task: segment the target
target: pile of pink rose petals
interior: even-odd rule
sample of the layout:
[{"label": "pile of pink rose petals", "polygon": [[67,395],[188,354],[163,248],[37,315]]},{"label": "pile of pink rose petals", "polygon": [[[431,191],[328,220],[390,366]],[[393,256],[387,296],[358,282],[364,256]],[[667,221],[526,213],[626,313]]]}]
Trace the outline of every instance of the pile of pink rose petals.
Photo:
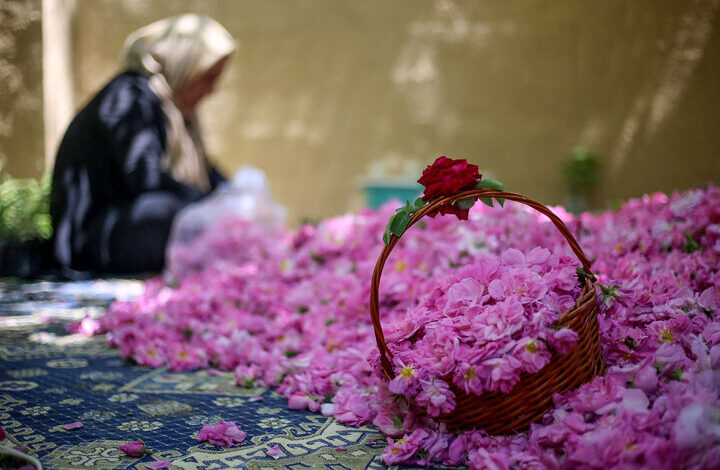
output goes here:
[{"label": "pile of pink rose petals", "polygon": [[[374,266],[382,248],[381,236],[395,204],[333,218],[291,232],[260,235],[245,222],[234,221],[193,244],[194,253],[174,253],[174,281],[148,280],[144,294],[135,301],[114,303],[99,325],[113,346],[139,364],[183,370],[211,367],[234,371],[238,386],[268,385],[288,398],[290,408],[320,411],[350,425],[376,424],[389,438],[381,459],[386,463],[467,465],[471,468],[719,468],[720,459],[720,188],[710,186],[667,195],[657,194],[628,201],[619,210],[573,217],[560,207],[554,209],[576,235],[599,279],[601,343],[610,371],[574,391],[555,397],[555,408],[525,434],[495,438],[480,431],[450,434],[430,416],[448,411],[452,402],[437,374],[455,374],[462,382],[472,364],[463,358],[476,345],[503,344],[509,353],[492,356],[487,366],[514,358],[507,374],[475,371],[478,381],[465,381],[464,387],[477,392],[508,389],[514,382],[514,370],[530,370],[544,365],[545,343],[558,349],[570,347],[576,339],[566,332],[551,332],[543,319],[531,336],[532,317],[540,311],[550,323],[576,294],[575,258],[557,229],[543,216],[519,204],[507,202],[504,208],[474,205],[466,222],[452,217],[427,218],[406,232],[386,263],[380,285],[380,314],[387,338],[397,350],[399,378],[414,359],[422,366],[423,348],[443,347],[451,360],[426,367],[437,372],[409,382],[386,382],[376,373],[378,354],[369,314],[369,286]],[[470,336],[457,337],[456,323],[468,320],[468,310],[475,312]],[[403,334],[423,329],[422,340],[411,345]],[[471,285],[483,276],[491,276],[488,292]]]},{"label": "pile of pink rose petals", "polygon": [[577,342],[579,335],[569,328],[555,329],[553,324],[575,303],[580,291],[576,276],[576,259],[552,255],[546,248],[535,248],[525,253],[513,248],[496,257],[488,256],[462,268],[448,279],[441,279],[421,304],[408,310],[404,321],[397,323],[387,335],[388,347],[393,356],[394,379],[387,384],[390,393],[401,396],[409,404],[420,405],[430,417],[450,413],[455,409],[455,397],[449,386],[450,380],[467,393],[479,395],[486,391],[508,393],[520,380],[521,374],[538,372],[550,361],[552,348],[562,353],[568,352]]}]

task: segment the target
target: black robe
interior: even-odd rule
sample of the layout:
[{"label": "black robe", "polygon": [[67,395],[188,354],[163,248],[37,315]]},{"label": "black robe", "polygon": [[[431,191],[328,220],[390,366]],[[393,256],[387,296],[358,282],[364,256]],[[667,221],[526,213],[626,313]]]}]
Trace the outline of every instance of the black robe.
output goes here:
[{"label": "black robe", "polygon": [[[150,271],[157,272],[163,268],[165,248],[173,217],[186,205],[203,197],[206,193],[177,181],[160,168],[166,144],[166,120],[160,100],[150,88],[146,76],[132,72],[125,72],[112,79],[77,115],[68,127],[58,151],[53,172],[50,208],[53,228],[52,249],[56,261],[69,272],[82,271],[97,274],[129,274]],[[224,178],[209,164],[211,185],[214,189]]]}]

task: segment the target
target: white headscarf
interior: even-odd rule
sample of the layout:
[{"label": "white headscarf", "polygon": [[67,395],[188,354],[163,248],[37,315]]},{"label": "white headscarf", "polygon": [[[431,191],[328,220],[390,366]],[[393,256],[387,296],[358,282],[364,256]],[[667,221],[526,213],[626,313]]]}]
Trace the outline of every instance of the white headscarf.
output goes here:
[{"label": "white headscarf", "polygon": [[175,179],[202,190],[210,189],[206,154],[195,114],[183,115],[173,100],[175,92],[208,70],[235,50],[235,42],[230,34],[219,23],[208,17],[195,14],[186,14],[181,16],[164,19],[143,27],[129,35],[125,43],[123,58],[126,68],[147,74],[151,88],[161,100],[163,109],[167,119],[167,134],[166,151],[163,166]]}]

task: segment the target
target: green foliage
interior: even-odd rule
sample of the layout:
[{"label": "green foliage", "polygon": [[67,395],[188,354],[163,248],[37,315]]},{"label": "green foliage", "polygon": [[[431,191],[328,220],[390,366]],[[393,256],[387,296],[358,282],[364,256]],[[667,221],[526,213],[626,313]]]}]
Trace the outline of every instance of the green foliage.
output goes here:
[{"label": "green foliage", "polygon": [[597,284],[601,289],[601,294],[603,297],[603,299],[607,299],[608,297],[612,298],[616,298],[620,295],[618,291],[620,286],[614,285],[610,285],[606,286],[600,283]]},{"label": "green foliage", "polygon": [[690,232],[686,232],[685,236],[685,240],[682,249],[684,252],[689,254],[694,252],[700,249],[701,247],[693,238],[692,234]]},{"label": "green foliage", "polygon": [[576,147],[572,152],[570,157],[564,164],[562,168],[562,172],[566,180],[570,194],[587,194],[599,183],[599,178],[600,162],[597,156],[586,149],[581,147]]},{"label": "green foliage", "polygon": [[578,280],[579,285],[582,287],[586,284],[586,282],[594,280],[593,279],[593,277],[591,273],[590,273],[582,267],[578,267],[577,269],[576,267],[576,273]]},{"label": "green foliage", "polygon": [[[501,191],[504,191],[505,189],[504,185],[498,181],[487,177],[485,177],[477,183],[476,189],[489,189]],[[493,206],[492,198],[480,198],[482,202],[490,207],[494,207]],[[502,198],[495,198],[501,207],[504,207],[505,200]]]},{"label": "green foliage", "polygon": [[[475,198],[470,198],[462,199],[455,202],[455,206],[460,209],[463,210],[468,210],[473,207],[475,202]],[[481,198],[484,200],[490,198]]]},{"label": "green foliage", "polygon": [[0,240],[12,240],[25,241],[33,239],[48,239],[52,232],[49,210],[50,176],[46,175],[40,180],[30,179],[15,179],[5,173],[0,182]]},{"label": "green foliage", "polygon": [[400,208],[396,209],[396,213],[390,219],[383,236],[383,241],[385,245],[389,245],[391,235],[401,236],[409,224],[412,214],[424,206],[426,202],[419,198],[412,203],[410,201],[406,201],[406,205]]}]

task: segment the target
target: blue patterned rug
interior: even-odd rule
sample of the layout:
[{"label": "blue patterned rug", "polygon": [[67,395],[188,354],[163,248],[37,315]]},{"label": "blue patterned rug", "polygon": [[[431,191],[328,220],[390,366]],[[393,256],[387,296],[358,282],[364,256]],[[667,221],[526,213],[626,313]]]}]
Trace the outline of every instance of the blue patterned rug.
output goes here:
[{"label": "blue patterned rug", "polygon": [[[206,371],[177,373],[137,366],[122,360],[118,351],[107,347],[104,338],[67,334],[65,328],[70,321],[100,316],[114,298],[128,298],[141,292],[141,282],[129,280],[96,281],[69,283],[25,283],[6,279],[0,282],[0,424],[8,434],[9,446],[23,446],[48,469],[145,469],[150,462],[169,459],[173,469],[218,469],[229,468],[266,469],[385,469],[378,457],[385,446],[385,439],[375,427],[350,427],[318,414],[290,410],[283,398],[266,388],[248,389],[235,387],[233,373],[210,374]],[[204,424],[215,423],[220,419],[233,421],[248,433],[245,442],[232,448],[220,448],[196,441],[195,434]],[[117,447],[132,440],[142,440],[154,453],[138,459],[126,456]],[[281,457],[274,459],[265,453],[277,443]],[[62,425],[81,421],[84,427],[67,431]]]}]

